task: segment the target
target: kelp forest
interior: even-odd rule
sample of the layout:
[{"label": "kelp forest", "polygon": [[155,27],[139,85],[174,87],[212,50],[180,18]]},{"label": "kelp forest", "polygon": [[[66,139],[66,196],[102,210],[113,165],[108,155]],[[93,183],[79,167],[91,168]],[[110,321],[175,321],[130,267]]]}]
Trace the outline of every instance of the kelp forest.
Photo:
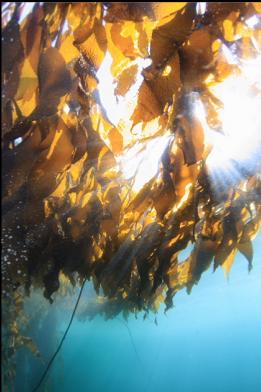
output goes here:
[{"label": "kelp forest", "polygon": [[[193,297],[193,286],[199,284],[202,274],[209,269],[222,268],[228,277],[237,252],[245,256],[246,268],[252,269],[253,252],[252,241],[259,232],[261,220],[261,135],[260,131],[261,63],[261,3],[246,2],[206,3],[184,2],[105,2],[65,3],[46,2],[24,3],[2,2],[2,310],[4,343],[2,347],[3,370],[2,385],[9,392],[16,373],[15,358],[18,349],[25,346],[40,358],[41,354],[31,335],[25,333],[27,320],[23,304],[33,290],[38,290],[49,307],[55,301],[56,293],[66,296],[73,287],[82,288],[87,280],[97,293],[97,306],[91,309],[107,318],[113,318],[122,313],[127,320],[129,314],[156,314],[162,305],[166,312],[175,305],[175,294],[184,289]],[[181,256],[184,249],[190,249],[190,253],[184,260]]]}]

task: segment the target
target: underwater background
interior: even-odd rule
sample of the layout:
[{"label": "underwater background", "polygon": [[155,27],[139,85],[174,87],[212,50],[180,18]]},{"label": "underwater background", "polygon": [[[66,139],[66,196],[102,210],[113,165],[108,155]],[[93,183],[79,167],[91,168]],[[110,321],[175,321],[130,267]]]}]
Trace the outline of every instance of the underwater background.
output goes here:
[{"label": "underwater background", "polygon": [[[71,3],[38,2],[32,3],[2,2],[2,151],[3,155],[2,198],[2,368],[2,385],[4,392],[36,392],[77,391],[104,392],[133,391],[261,392],[261,296],[260,235],[255,239],[252,272],[252,240],[261,228],[261,124],[260,120],[261,78],[261,5],[255,2],[221,3],[174,2],[170,3],[109,2]],[[57,352],[54,363],[50,361]]]},{"label": "underwater background", "polygon": [[[199,285],[195,286],[189,296],[184,289],[176,295],[173,308],[165,314],[163,305],[157,314],[150,313],[146,319],[141,312],[136,320],[134,315],[129,316],[127,321],[120,315],[113,319],[106,320],[100,315],[90,320],[83,316],[86,303],[97,298],[90,284],[86,285],[74,320],[62,347],[39,391],[66,392],[78,391],[99,392],[134,392],[162,391],[169,392],[257,392],[261,390],[261,266],[260,262],[261,250],[261,234],[254,241],[254,251],[253,270],[248,274],[246,259],[239,253],[227,280],[221,267],[214,274],[211,268],[203,275]],[[17,372],[15,392],[31,392],[40,379],[48,361],[56,349],[68,324],[79,291],[75,289],[73,293],[65,295],[50,306],[40,293],[33,293],[27,304],[27,312],[32,314],[31,333],[43,356],[42,362],[25,349],[20,349],[17,355]],[[37,317],[33,317],[41,307],[47,306],[48,311]]]}]

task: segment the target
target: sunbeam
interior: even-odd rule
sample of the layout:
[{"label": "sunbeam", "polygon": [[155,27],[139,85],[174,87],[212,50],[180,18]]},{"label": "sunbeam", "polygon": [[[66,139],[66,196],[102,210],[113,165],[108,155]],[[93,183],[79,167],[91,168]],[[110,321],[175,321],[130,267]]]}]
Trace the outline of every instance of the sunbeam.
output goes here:
[{"label": "sunbeam", "polygon": [[206,143],[211,145],[212,149],[206,161],[209,174],[211,178],[213,187],[217,193],[232,185],[232,186],[244,179],[244,175],[253,173],[257,171],[260,164],[261,144],[261,121],[260,117],[261,97],[261,90],[260,86],[261,74],[261,56],[257,56],[255,59],[240,61],[240,73],[231,75],[221,83],[210,86],[209,88],[212,94],[222,102],[223,106],[218,109],[218,116],[222,126],[221,132],[215,131],[209,127],[206,121],[206,114],[202,102],[198,98],[195,108],[195,112],[204,127],[206,138]]}]

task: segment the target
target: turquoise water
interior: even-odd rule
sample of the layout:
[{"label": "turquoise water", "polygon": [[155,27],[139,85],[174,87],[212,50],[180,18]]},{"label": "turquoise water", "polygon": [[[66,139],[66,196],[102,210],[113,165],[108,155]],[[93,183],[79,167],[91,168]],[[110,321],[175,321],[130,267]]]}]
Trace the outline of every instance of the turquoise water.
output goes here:
[{"label": "turquoise water", "polygon": [[[157,326],[154,322],[154,316],[150,314],[149,319],[143,320],[142,314],[136,319],[132,315],[128,320],[128,328],[120,316],[115,319],[106,321],[99,316],[90,321],[83,322],[75,318],[63,346],[52,367],[40,391],[65,392],[81,391],[85,392],[159,392],[261,392],[261,265],[260,261],[261,249],[261,235],[254,242],[255,252],[254,267],[249,275],[247,268],[247,261],[238,253],[228,281],[221,268],[213,274],[211,269],[204,274],[198,285],[193,288],[191,295],[187,295],[185,291],[178,293],[175,300],[175,308],[164,314],[163,308],[157,315]],[[47,360],[52,355],[69,321],[71,311],[65,307],[61,312],[54,304],[39,334],[35,337]],[[43,364],[28,354],[23,353],[24,357],[18,358],[19,369],[16,386],[16,391],[29,392],[39,379],[44,368]],[[87,285],[81,301],[90,296],[90,289]]]}]

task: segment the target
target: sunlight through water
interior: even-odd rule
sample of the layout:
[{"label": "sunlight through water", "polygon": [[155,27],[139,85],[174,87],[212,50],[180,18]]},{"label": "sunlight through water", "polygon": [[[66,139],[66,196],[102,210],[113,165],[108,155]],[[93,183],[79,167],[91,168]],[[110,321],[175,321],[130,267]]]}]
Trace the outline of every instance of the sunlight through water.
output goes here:
[{"label": "sunlight through water", "polygon": [[[261,144],[261,121],[260,117],[261,97],[261,56],[246,60],[239,60],[226,45],[222,45],[222,52],[229,64],[237,65],[240,69],[239,73],[234,73],[222,82],[210,85],[209,90],[224,106],[217,109],[219,119],[222,125],[221,133],[208,127],[204,106],[200,99],[200,95],[196,97],[195,113],[200,120],[205,130],[206,144],[210,145],[212,149],[206,161],[209,173],[212,179],[214,188],[219,189],[239,182],[242,177],[242,172],[256,170],[256,166],[260,160]],[[160,159],[169,142],[174,137],[169,133],[156,137],[147,141],[142,141],[142,131],[136,128],[141,128],[141,124],[136,124],[132,132],[133,142],[135,142],[134,130],[140,136],[139,141],[129,148],[124,149],[121,155],[116,158],[124,178],[133,180],[133,189],[136,193],[158,172]],[[124,97],[115,97],[115,81],[111,73],[112,58],[108,51],[98,72],[99,84],[99,97],[102,105],[110,122],[116,126],[120,124],[122,119],[130,118],[136,103],[138,91],[143,79],[142,71],[148,64],[148,59],[139,59],[135,62],[139,68],[136,81]]]},{"label": "sunlight through water", "polygon": [[117,99],[114,91],[116,86],[115,81],[112,75],[110,70],[112,63],[112,59],[111,55],[108,50],[102,64],[97,73],[97,76],[99,80],[99,94],[101,102],[106,112],[108,119],[115,125],[117,125],[121,119],[128,118],[131,114],[134,109],[136,102],[132,102],[137,94],[139,88],[144,78],[141,75],[141,70],[150,64],[151,60],[147,59],[140,58],[130,64],[132,65],[137,64],[138,66],[137,78],[134,84],[127,93],[124,97],[118,97]]},{"label": "sunlight through water", "polygon": [[119,163],[122,168],[122,171],[125,179],[129,179],[134,178],[133,186],[132,189],[137,192],[152,178],[157,174],[159,166],[160,159],[168,145],[173,136],[169,133],[162,136],[156,137],[152,140],[144,144],[140,143],[131,148],[119,159]]},{"label": "sunlight through water", "polygon": [[203,104],[198,100],[195,108],[195,112],[204,127],[206,136],[206,142],[212,146],[212,150],[207,159],[206,163],[215,188],[224,187],[236,183],[242,179],[244,173],[256,172],[260,163],[261,145],[261,119],[260,115],[261,101],[261,56],[256,57],[258,58],[240,62],[240,75],[234,74],[220,83],[209,87],[211,93],[219,99],[224,106],[218,110],[218,115],[222,125],[221,132],[213,131],[207,124]]},{"label": "sunlight through water", "polygon": [[[124,179],[133,179],[133,183],[132,190],[137,192],[152,178],[157,174],[159,166],[160,159],[169,142],[174,136],[166,132],[165,135],[156,137],[149,141],[145,142],[140,141],[124,151],[121,155],[116,158],[122,172]],[[114,92],[115,86],[115,82],[110,71],[112,60],[110,53],[108,51],[104,60],[97,74],[99,81],[99,98],[109,120],[115,125],[119,124],[121,120],[130,117],[136,105],[137,94],[143,79],[141,71],[151,63],[151,60],[140,58],[130,64],[137,64],[139,69],[137,73],[136,81],[124,97],[116,97]],[[142,126],[138,125],[133,128],[132,133],[134,138],[134,131],[137,135],[141,133],[136,129]],[[158,125],[155,123],[155,127]]]}]

